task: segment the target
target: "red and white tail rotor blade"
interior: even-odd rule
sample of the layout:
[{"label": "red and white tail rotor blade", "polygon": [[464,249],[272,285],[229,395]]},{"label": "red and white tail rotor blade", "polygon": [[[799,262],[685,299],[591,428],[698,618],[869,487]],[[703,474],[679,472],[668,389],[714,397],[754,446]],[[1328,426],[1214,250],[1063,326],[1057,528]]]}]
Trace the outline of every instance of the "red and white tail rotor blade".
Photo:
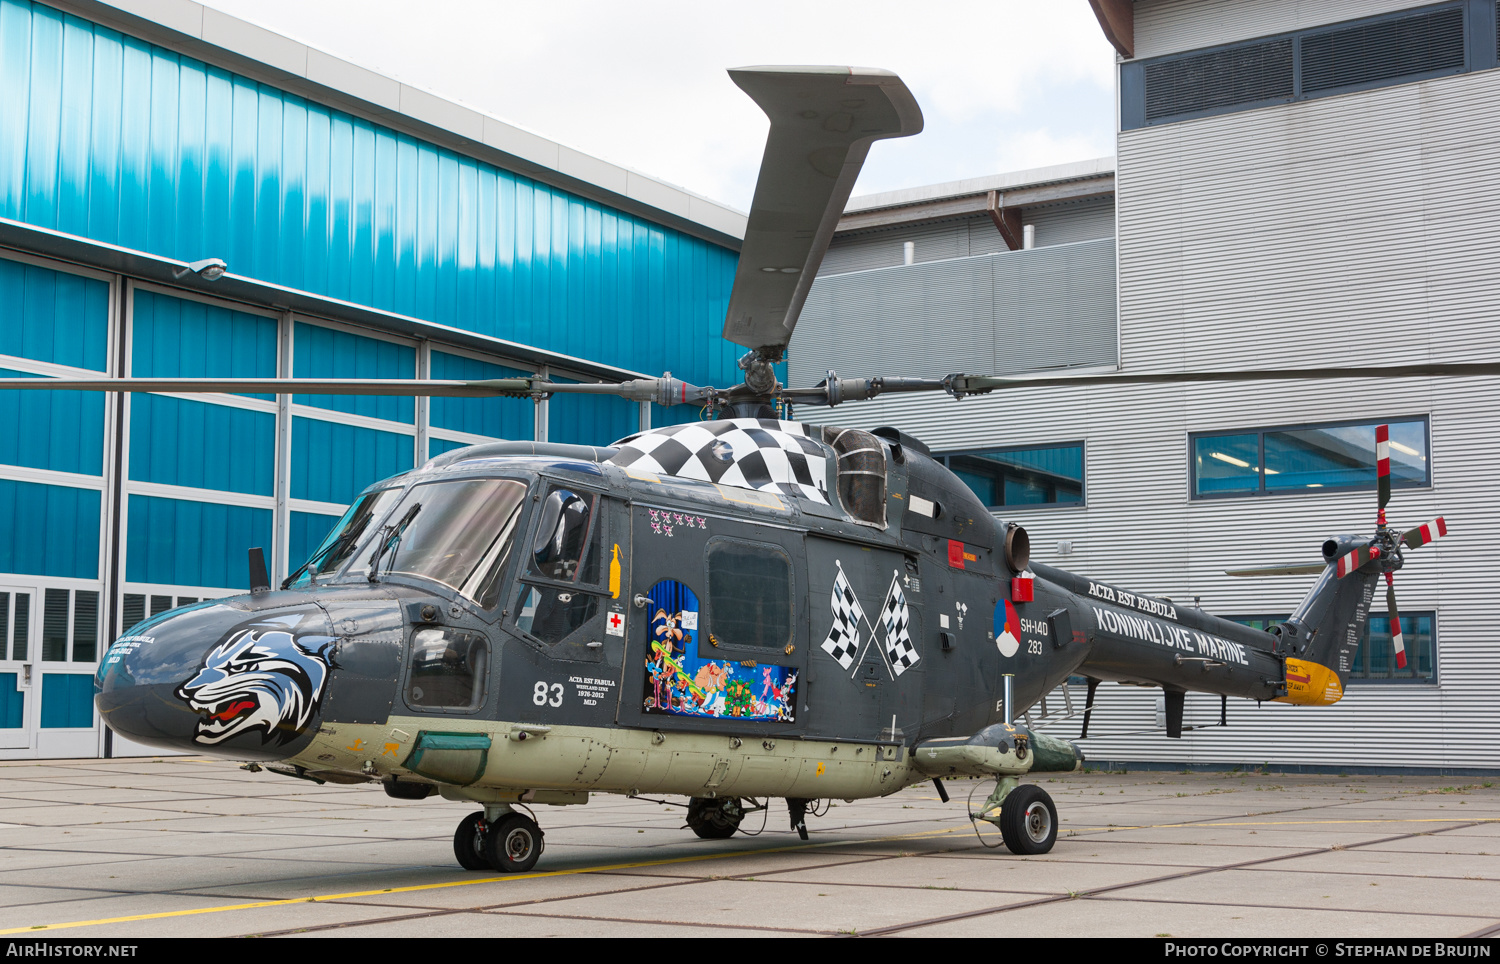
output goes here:
[{"label": "red and white tail rotor blade", "polygon": [[1399,614],[1397,607],[1393,583],[1393,573],[1386,571],[1385,576],[1387,588],[1386,595],[1390,625],[1391,640],[1395,655],[1396,666],[1400,669],[1406,669],[1407,661]]},{"label": "red and white tail rotor blade", "polygon": [[1430,522],[1407,531],[1401,537],[1401,541],[1409,548],[1415,549],[1427,544],[1447,534],[1447,527],[1443,517],[1439,517]]},{"label": "red and white tail rotor blade", "polygon": [[1383,424],[1376,427],[1376,459],[1378,498],[1378,506],[1377,521],[1379,526],[1384,527],[1386,523],[1385,508],[1389,501],[1391,493],[1389,425]]},{"label": "red and white tail rotor blade", "polygon": [[1373,559],[1379,558],[1381,554],[1379,546],[1371,544],[1356,549],[1346,554],[1338,559],[1336,565],[1337,577],[1342,578],[1356,571]]}]

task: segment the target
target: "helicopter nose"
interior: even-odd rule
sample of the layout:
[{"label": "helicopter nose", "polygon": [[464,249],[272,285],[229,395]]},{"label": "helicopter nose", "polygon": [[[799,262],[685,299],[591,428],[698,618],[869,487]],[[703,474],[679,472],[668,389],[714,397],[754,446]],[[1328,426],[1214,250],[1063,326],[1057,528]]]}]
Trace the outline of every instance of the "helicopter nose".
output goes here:
[{"label": "helicopter nose", "polygon": [[110,729],[127,739],[155,747],[200,752],[239,760],[270,761],[293,756],[312,739],[329,676],[334,641],[326,614],[303,597],[296,605],[253,611],[220,601],[174,610],[137,625],[111,645],[95,677],[96,706]]}]

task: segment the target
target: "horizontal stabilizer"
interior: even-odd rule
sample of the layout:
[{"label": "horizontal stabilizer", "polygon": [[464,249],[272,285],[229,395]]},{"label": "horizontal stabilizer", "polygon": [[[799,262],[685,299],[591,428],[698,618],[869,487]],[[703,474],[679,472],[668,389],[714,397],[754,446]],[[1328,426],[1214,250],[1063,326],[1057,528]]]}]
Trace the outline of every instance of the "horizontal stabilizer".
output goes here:
[{"label": "horizontal stabilizer", "polygon": [[1226,575],[1241,577],[1318,574],[1326,568],[1326,563],[1287,563],[1275,565],[1224,570]]}]

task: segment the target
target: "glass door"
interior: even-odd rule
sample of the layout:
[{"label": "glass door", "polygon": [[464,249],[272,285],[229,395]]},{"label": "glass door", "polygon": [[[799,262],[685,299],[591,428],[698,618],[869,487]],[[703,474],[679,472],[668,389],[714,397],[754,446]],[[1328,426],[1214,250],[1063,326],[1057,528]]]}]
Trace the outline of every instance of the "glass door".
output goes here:
[{"label": "glass door", "polygon": [[31,748],[35,726],[37,634],[36,588],[0,584],[0,750]]}]

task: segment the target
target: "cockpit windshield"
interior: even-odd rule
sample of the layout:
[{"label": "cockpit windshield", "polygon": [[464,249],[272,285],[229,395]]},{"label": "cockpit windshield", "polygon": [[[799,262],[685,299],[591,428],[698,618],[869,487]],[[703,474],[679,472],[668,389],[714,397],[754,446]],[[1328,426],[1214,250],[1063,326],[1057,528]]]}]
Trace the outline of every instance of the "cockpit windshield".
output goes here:
[{"label": "cockpit windshield", "polygon": [[319,576],[331,576],[337,573],[354,554],[374,522],[379,521],[401,493],[401,488],[397,487],[365,494],[355,501],[307,562],[285,582],[284,586],[301,586],[316,582]]},{"label": "cockpit windshield", "polygon": [[[373,582],[388,573],[407,573],[441,582],[490,609],[498,603],[499,579],[510,551],[528,488],[520,482],[495,479],[471,479],[413,485],[389,514],[389,521],[371,542],[364,575]],[[360,571],[357,565],[350,574]]]}]

